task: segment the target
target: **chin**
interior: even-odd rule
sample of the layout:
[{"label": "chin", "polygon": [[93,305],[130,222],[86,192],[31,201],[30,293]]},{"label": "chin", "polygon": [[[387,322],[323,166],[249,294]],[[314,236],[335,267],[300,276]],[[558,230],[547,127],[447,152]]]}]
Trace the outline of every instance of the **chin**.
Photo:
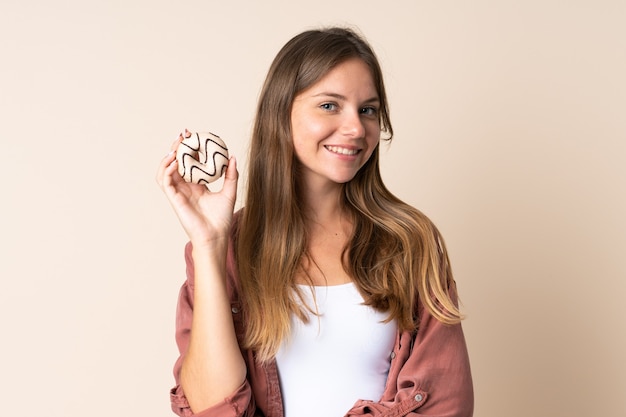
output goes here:
[{"label": "chin", "polygon": [[338,176],[337,178],[333,179],[333,181],[339,184],[345,184],[351,181],[355,178],[356,174],[352,175],[350,175]]}]

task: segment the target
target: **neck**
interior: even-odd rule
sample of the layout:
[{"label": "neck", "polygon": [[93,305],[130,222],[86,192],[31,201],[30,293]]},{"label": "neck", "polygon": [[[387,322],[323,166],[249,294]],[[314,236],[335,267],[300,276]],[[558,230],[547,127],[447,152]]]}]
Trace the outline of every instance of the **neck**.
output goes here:
[{"label": "neck", "polygon": [[322,286],[343,284],[352,281],[345,268],[346,254],[344,250],[351,235],[352,225],[351,218],[347,214],[342,203],[341,186],[337,186],[333,192],[310,194],[306,195],[305,217],[307,233],[306,242],[306,254],[303,258],[300,273],[296,278],[296,282]]},{"label": "neck", "polygon": [[351,223],[350,218],[347,214],[341,200],[341,192],[311,198],[306,207],[306,226],[311,240],[309,244],[320,240],[324,241],[329,237],[340,237],[344,239],[351,235]]},{"label": "neck", "polygon": [[342,201],[341,186],[320,190],[313,192],[310,191],[304,194],[305,211],[307,218],[311,222],[325,224],[336,224],[342,216],[344,211]]}]

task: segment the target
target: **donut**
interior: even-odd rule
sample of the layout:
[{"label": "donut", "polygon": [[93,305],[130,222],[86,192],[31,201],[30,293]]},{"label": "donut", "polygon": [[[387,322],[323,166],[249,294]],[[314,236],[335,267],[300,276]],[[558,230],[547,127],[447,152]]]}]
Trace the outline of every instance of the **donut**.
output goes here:
[{"label": "donut", "polygon": [[209,132],[192,133],[190,137],[185,137],[178,147],[176,153],[176,158],[178,162],[178,171],[182,178],[187,182],[207,185],[212,182],[220,178],[225,172],[228,165],[229,155],[227,147],[220,137]]}]

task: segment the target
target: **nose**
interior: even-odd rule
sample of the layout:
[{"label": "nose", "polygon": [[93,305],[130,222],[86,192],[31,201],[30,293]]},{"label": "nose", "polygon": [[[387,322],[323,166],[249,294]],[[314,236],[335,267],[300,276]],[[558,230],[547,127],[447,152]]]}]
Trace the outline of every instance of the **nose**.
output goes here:
[{"label": "nose", "polygon": [[346,112],[342,121],[341,132],[345,135],[352,138],[361,138],[365,136],[365,128],[360,116],[359,112]]}]

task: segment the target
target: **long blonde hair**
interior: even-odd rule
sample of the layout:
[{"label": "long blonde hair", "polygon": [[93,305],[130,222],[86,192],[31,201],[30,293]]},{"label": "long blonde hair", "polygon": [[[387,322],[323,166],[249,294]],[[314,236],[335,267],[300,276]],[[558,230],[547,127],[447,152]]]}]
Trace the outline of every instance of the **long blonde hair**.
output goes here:
[{"label": "long blonde hair", "polygon": [[[295,155],[291,138],[291,107],[296,95],[319,80],[332,68],[350,58],[359,58],[370,68],[380,101],[380,131],[388,141],[393,135],[382,74],[377,58],[367,42],[351,30],[343,28],[305,31],[292,39],[279,51],[270,68],[260,96],[250,148],[246,199],[236,232],[237,265],[241,284],[241,298],[246,319],[245,348],[254,349],[260,362],[266,362],[274,357],[283,341],[289,334],[292,313],[306,321],[306,311],[298,301],[298,292],[294,279],[306,254],[307,236]],[[420,324],[415,309],[418,298],[434,317],[445,323],[457,323],[461,318],[454,296],[454,284],[443,240],[432,222],[419,211],[396,198],[384,185],[379,170],[379,151],[377,147],[368,161],[351,181],[343,185],[343,203],[354,225],[353,234],[345,250],[348,260],[344,267],[363,296],[367,305],[388,313],[388,320],[397,320],[400,330],[413,330]]]}]

